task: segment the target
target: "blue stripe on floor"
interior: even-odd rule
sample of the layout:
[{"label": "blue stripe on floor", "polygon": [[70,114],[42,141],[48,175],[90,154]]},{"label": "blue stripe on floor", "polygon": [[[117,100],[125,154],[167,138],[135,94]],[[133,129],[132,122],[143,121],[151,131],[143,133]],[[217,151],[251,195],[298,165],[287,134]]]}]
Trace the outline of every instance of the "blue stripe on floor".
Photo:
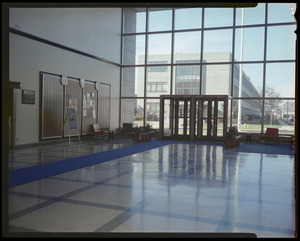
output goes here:
[{"label": "blue stripe on floor", "polygon": [[19,185],[51,176],[78,169],[108,161],[119,158],[134,154],[140,152],[146,151],[151,149],[170,144],[172,143],[168,141],[160,141],[154,140],[146,142],[132,145],[121,148],[101,152],[92,154],[65,159],[61,160],[28,167],[9,171],[9,187],[11,187]]},{"label": "blue stripe on floor", "polygon": [[[220,146],[224,146],[224,143],[208,142],[200,142],[180,141],[158,140],[153,140],[128,146],[121,148],[100,152],[82,156],[75,157],[28,167],[9,171],[9,187],[11,187],[59,174],[71,171],[93,165],[141,152],[167,145],[174,143],[185,144],[213,145]],[[234,151],[241,152],[261,153],[270,154],[278,154],[291,155],[292,153],[288,145],[276,145],[254,144],[241,143],[240,147],[234,148]]]}]

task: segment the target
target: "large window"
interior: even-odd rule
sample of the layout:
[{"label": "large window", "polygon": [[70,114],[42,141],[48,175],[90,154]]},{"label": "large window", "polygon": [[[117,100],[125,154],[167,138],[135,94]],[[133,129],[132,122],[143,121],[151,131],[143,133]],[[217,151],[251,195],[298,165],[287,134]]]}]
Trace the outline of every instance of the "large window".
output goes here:
[{"label": "large window", "polygon": [[167,33],[163,33],[165,34],[149,34],[148,37],[148,43],[147,56],[148,64],[149,64],[155,61],[167,61],[167,63],[171,63],[171,34]]},{"label": "large window", "polygon": [[204,36],[203,51],[204,61],[207,62],[231,62],[232,60],[232,44],[233,30],[231,29],[222,29],[218,30],[210,30],[204,31]]},{"label": "large window", "polygon": [[131,122],[137,125],[151,124],[158,129],[159,107],[159,97],[164,94],[177,95],[228,95],[232,97],[229,107],[228,120],[229,125],[237,124],[240,130],[246,132],[263,132],[267,127],[274,126],[279,128],[281,133],[294,133],[295,98],[295,32],[296,26],[291,9],[295,9],[295,4],[287,3],[260,3],[254,8],[123,8],[123,38],[121,93],[121,114],[120,125],[124,122]]},{"label": "large window", "polygon": [[260,61],[264,60],[264,46],[265,32],[265,28],[263,27],[252,27],[248,28],[240,28],[236,29],[235,34],[235,60],[240,61]]},{"label": "large window", "polygon": [[190,32],[179,32],[174,34],[174,64],[178,61],[182,61],[183,60],[191,62],[196,62],[194,61],[200,62],[201,54],[201,31],[192,31]]}]

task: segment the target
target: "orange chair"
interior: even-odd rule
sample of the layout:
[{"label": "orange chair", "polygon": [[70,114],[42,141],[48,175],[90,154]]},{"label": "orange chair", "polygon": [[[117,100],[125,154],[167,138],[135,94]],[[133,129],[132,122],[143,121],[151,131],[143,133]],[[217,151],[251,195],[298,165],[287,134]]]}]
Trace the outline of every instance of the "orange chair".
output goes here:
[{"label": "orange chair", "polygon": [[260,138],[260,142],[261,144],[261,140],[270,140],[272,143],[273,144],[275,140],[279,143],[278,135],[279,129],[277,128],[267,128],[266,133],[261,135]]},{"label": "orange chair", "polygon": [[108,135],[109,133],[109,131],[104,130],[99,127],[99,124],[92,124],[92,132],[96,135],[100,135],[102,136],[102,140],[104,135]]}]

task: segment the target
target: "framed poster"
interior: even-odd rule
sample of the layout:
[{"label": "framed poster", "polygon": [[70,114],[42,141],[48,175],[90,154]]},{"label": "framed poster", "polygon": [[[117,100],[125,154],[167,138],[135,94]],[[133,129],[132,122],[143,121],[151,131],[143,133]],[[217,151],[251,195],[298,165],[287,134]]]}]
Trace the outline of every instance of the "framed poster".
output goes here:
[{"label": "framed poster", "polygon": [[22,104],[35,104],[35,91],[33,90],[22,90]]},{"label": "framed poster", "polygon": [[69,130],[77,130],[77,122],[75,108],[68,108],[67,106],[66,110],[68,123]]}]

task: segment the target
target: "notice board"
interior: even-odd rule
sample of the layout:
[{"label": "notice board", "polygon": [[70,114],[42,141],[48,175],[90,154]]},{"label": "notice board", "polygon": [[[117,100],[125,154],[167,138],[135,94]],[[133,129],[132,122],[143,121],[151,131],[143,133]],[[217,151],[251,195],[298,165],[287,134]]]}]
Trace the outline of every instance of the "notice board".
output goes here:
[{"label": "notice board", "polygon": [[77,126],[76,113],[75,108],[67,107],[66,110],[67,116],[68,126],[69,130],[76,130],[78,129]]}]

